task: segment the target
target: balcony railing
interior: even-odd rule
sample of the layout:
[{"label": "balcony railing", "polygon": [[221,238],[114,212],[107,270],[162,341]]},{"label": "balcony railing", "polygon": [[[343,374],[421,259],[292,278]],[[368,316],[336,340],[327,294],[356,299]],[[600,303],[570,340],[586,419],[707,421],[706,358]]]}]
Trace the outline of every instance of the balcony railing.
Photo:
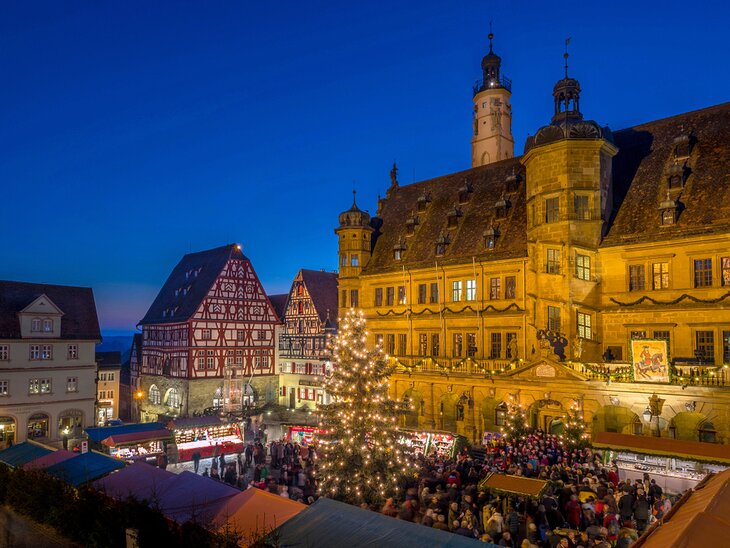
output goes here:
[{"label": "balcony railing", "polygon": [[477,80],[473,86],[473,95],[475,96],[482,91],[490,89],[494,89],[503,88],[511,92],[511,87],[512,83],[510,79],[502,75],[498,78],[484,80],[482,79]]}]

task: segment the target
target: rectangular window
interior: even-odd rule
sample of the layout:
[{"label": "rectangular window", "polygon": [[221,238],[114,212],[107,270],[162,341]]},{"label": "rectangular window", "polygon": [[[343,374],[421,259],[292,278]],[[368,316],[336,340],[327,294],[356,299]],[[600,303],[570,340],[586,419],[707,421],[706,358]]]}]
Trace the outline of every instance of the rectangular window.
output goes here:
[{"label": "rectangular window", "polygon": [[438,283],[431,283],[430,286],[430,303],[437,303],[439,302],[439,298]]},{"label": "rectangular window", "polygon": [[645,288],[645,269],[644,265],[629,265],[629,291],[643,291]]},{"label": "rectangular window", "polygon": [[476,282],[475,278],[470,280],[466,280],[466,301],[476,301]]},{"label": "rectangular window", "polygon": [[351,254],[351,266],[355,267],[359,265],[359,257],[357,254],[353,254],[352,256]]},{"label": "rectangular window", "polygon": [[207,359],[207,369],[211,370],[215,369],[215,357],[210,357],[210,355]]},{"label": "rectangular window", "polygon": [[407,335],[405,334],[398,334],[398,355],[403,356],[407,355]]},{"label": "rectangular window", "polygon": [[51,393],[52,389],[52,383],[51,379],[40,379],[40,393],[42,394],[46,394]]},{"label": "rectangular window", "polygon": [[703,361],[714,363],[714,331],[696,331],[696,339],[695,354],[697,358]]},{"label": "rectangular window", "polygon": [[440,352],[440,343],[439,334],[432,334],[431,337],[431,355],[434,357],[438,357]]},{"label": "rectangular window", "polygon": [[476,333],[467,333],[467,357],[475,357],[477,353]]},{"label": "rectangular window", "polygon": [[630,338],[633,339],[645,339],[646,337],[646,331],[642,330],[635,330],[630,332]]},{"label": "rectangular window", "polygon": [[463,337],[461,333],[453,333],[453,357],[461,357],[463,350]]},{"label": "rectangular window", "polygon": [[512,340],[517,338],[517,333],[513,332],[508,332],[505,337],[506,341],[506,358],[511,359],[517,357],[512,355],[512,351],[510,345],[510,344]]},{"label": "rectangular window", "polygon": [[107,377],[106,373],[101,373],[99,376],[99,380],[104,381],[106,381]]},{"label": "rectangular window", "polygon": [[29,394],[39,394],[40,392],[40,380],[38,379],[29,379],[29,385],[28,390]]},{"label": "rectangular window", "polygon": [[589,196],[578,196],[578,195],[574,197],[574,204],[575,218],[578,220],[590,220],[589,201]]},{"label": "rectangular window", "polygon": [[37,332],[41,331],[41,326],[42,324],[40,319],[34,318],[31,322],[31,331],[33,332]]},{"label": "rectangular window", "polygon": [[502,352],[502,334],[497,332],[491,333],[490,340],[490,359],[497,359],[501,358]]},{"label": "rectangular window", "polygon": [[381,334],[376,334],[375,339],[376,337],[376,343],[381,349],[384,348],[384,336]]},{"label": "rectangular window", "polygon": [[242,341],[245,340],[245,330],[237,330],[236,333],[236,338],[238,341]]},{"label": "rectangular window", "polygon": [[212,337],[211,330],[209,329],[202,329],[201,334],[201,339],[204,340],[210,340]]},{"label": "rectangular window", "polygon": [[391,306],[394,304],[394,298],[395,292],[394,287],[390,287],[386,288],[386,305]]},{"label": "rectangular window", "polygon": [[427,293],[427,288],[426,284],[419,284],[418,289],[418,304],[424,304],[426,303]]},{"label": "rectangular window", "polygon": [[559,221],[559,200],[558,196],[553,198],[549,198],[545,200],[545,223],[551,223]]},{"label": "rectangular window", "polygon": [[694,287],[708,287],[712,286],[712,259],[698,259],[694,261]]},{"label": "rectangular window", "polygon": [[546,272],[552,274],[560,274],[560,249],[547,249]]},{"label": "rectangular window", "polygon": [[350,291],[350,303],[351,307],[355,308],[359,306],[358,289],[354,289]]},{"label": "rectangular window", "polygon": [[652,287],[654,290],[667,289],[669,288],[669,262],[663,262],[661,263],[653,263],[652,268],[652,278],[653,276]]},{"label": "rectangular window", "polygon": [[375,306],[382,306],[383,302],[383,289],[381,288],[375,288]]},{"label": "rectangular window", "polygon": [[428,352],[428,335],[426,334],[420,334],[419,337],[419,356],[426,356]]},{"label": "rectangular window", "polygon": [[452,281],[452,301],[455,302],[461,301],[462,295],[462,281]]},{"label": "rectangular window", "polygon": [[722,332],[723,341],[722,339],[723,353],[723,364],[730,364],[730,330],[726,330]]},{"label": "rectangular window", "polygon": [[516,295],[516,276],[506,276],[505,279],[505,296],[504,294],[505,299],[514,299]]},{"label": "rectangular window", "polygon": [[730,286],[730,257],[721,257],[721,277],[723,286]]},{"label": "rectangular window", "polygon": [[591,278],[590,257],[586,255],[576,254],[576,277],[582,280],[589,281]]},{"label": "rectangular window", "polygon": [[201,370],[205,369],[205,358],[203,357],[201,357],[197,359],[197,367],[200,371]]},{"label": "rectangular window", "polygon": [[76,377],[68,377],[67,380],[67,386],[66,391],[69,392],[77,392],[78,390],[78,378]]},{"label": "rectangular window", "polygon": [[560,308],[552,306],[547,306],[547,330],[559,332],[561,327]]},{"label": "rectangular window", "polygon": [[344,290],[341,291],[341,298],[340,307],[345,308],[347,307],[347,290],[342,289]]},{"label": "rectangular window", "polygon": [[501,278],[497,277],[490,279],[490,300],[496,300],[500,299],[501,293]]},{"label": "rectangular window", "polygon": [[591,315],[579,312],[577,312],[577,324],[578,336],[585,339],[592,339],[592,322]]},{"label": "rectangular window", "polygon": [[0,380],[0,396],[7,396],[9,392],[9,381],[7,380]]},{"label": "rectangular window", "polygon": [[346,254],[342,254],[341,257],[341,266],[345,267],[346,265],[347,267],[347,256]]},{"label": "rectangular window", "polygon": [[78,359],[78,345],[74,344],[70,344],[67,348],[67,359]]},{"label": "rectangular window", "polygon": [[395,335],[393,334],[387,334],[386,337],[386,353],[391,356],[395,354]]},{"label": "rectangular window", "polygon": [[9,360],[9,346],[7,345],[0,345],[0,361],[5,361]]},{"label": "rectangular window", "polygon": [[405,286],[398,286],[398,304],[403,305],[407,304],[406,303],[406,290]]},{"label": "rectangular window", "polygon": [[667,349],[671,348],[670,347],[670,331],[666,330],[655,330],[653,333],[653,338],[656,339],[661,340],[665,340],[667,343]]},{"label": "rectangular window", "polygon": [[30,345],[29,350],[29,359],[32,360],[39,360],[40,358],[40,345]]}]

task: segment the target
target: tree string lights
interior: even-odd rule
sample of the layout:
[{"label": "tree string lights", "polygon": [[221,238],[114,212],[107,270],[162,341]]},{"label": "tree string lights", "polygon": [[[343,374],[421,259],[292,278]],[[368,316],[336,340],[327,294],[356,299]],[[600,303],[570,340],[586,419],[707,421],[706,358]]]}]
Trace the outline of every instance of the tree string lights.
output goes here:
[{"label": "tree string lights", "polygon": [[564,430],[561,438],[570,448],[583,448],[589,445],[589,440],[590,436],[585,431],[586,427],[580,402],[574,401],[568,410],[564,418]]},{"label": "tree string lights", "polygon": [[340,319],[338,335],[329,342],[332,366],[332,371],[325,381],[325,390],[331,399],[329,404],[321,406],[320,435],[319,491],[322,495],[353,504],[378,503],[389,497],[398,497],[403,476],[413,472],[413,467],[400,445],[397,422],[398,416],[406,411],[405,404],[393,401],[388,396],[390,369],[379,344],[375,349],[368,349],[366,323],[361,312],[350,310],[344,318]]},{"label": "tree string lights", "polygon": [[531,428],[528,415],[523,405],[519,403],[514,396],[510,396],[509,400],[507,403],[504,424],[501,428],[501,432],[505,438],[515,443],[524,439],[527,434],[531,432]]}]

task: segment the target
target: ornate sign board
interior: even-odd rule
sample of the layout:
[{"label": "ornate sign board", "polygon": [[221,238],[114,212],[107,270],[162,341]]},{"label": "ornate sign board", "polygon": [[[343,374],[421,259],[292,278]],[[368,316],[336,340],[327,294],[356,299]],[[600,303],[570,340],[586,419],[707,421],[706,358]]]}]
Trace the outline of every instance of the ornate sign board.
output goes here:
[{"label": "ornate sign board", "polygon": [[548,364],[544,363],[537,366],[534,371],[535,376],[539,377],[548,378],[552,378],[556,377],[556,369],[552,366]]},{"label": "ornate sign board", "polygon": [[634,339],[630,341],[634,381],[638,382],[669,383],[669,361],[667,344],[667,340],[647,339]]}]

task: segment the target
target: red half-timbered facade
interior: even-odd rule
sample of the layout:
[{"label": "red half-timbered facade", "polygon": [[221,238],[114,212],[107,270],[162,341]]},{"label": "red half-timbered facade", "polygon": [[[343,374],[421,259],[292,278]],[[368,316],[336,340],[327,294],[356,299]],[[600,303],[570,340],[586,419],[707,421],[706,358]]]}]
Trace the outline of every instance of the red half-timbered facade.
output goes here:
[{"label": "red half-timbered facade", "polygon": [[274,378],[275,340],[274,330],[279,321],[250,262],[236,244],[186,255],[175,268],[142,322],[142,355],[141,372],[143,396],[142,409],[148,409],[147,418],[162,414],[183,416],[215,407],[222,407],[226,400],[230,402],[230,390],[224,388],[224,378],[238,377],[250,380],[248,387],[241,387],[250,397],[257,391],[272,391],[253,379]]}]

